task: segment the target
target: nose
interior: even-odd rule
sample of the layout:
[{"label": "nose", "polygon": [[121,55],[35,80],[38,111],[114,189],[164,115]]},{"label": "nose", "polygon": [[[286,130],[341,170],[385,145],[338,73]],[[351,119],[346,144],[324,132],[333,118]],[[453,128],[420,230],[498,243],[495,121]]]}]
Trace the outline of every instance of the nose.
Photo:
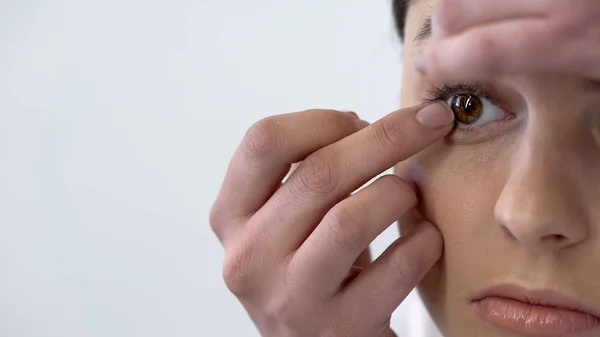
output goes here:
[{"label": "nose", "polygon": [[580,244],[585,241],[589,233],[589,228],[584,201],[580,192],[577,180],[577,173],[573,167],[578,166],[569,160],[572,153],[567,148],[561,149],[561,145],[543,138],[533,136],[528,138],[524,138],[519,149],[512,159],[508,180],[495,207],[495,220],[515,241],[531,249],[551,251],[555,252]]}]

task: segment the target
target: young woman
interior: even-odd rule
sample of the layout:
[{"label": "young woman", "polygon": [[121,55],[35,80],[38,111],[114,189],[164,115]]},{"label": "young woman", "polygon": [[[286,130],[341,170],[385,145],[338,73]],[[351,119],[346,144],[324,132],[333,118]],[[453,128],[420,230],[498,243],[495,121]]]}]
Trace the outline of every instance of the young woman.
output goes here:
[{"label": "young woman", "polygon": [[[212,209],[210,223],[227,251],[223,275],[228,286],[240,300],[264,336],[396,336],[389,324],[392,313],[416,285],[440,332],[446,337],[485,336],[600,336],[600,84],[600,3],[596,0],[437,0],[394,1],[394,11],[404,44],[403,108],[370,125],[350,113],[316,110],[273,116],[253,124],[233,157],[221,191]],[[372,263],[367,250],[369,243],[396,219],[403,235]],[[372,178],[395,164],[395,174],[382,177],[354,194],[350,194]]]}]

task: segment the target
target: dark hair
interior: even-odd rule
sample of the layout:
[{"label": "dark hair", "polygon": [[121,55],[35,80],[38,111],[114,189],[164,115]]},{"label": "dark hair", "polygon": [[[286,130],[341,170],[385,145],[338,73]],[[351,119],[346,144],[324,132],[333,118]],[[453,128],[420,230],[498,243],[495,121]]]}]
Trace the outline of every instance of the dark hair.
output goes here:
[{"label": "dark hair", "polygon": [[393,0],[393,14],[394,16],[396,29],[401,39],[405,38],[404,37],[406,16],[409,5],[409,0]]}]

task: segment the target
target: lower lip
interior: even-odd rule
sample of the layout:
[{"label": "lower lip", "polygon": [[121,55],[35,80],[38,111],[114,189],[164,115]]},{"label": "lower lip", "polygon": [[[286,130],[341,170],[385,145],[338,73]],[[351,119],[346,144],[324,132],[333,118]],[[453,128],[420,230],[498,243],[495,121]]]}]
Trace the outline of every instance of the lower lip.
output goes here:
[{"label": "lower lip", "polygon": [[563,336],[566,334],[572,335],[591,331],[600,327],[600,319],[592,315],[577,311],[572,310],[539,305],[535,305],[511,299],[499,297],[487,297],[477,302],[477,312],[481,318],[491,324],[501,328],[512,330],[516,332],[538,336]]}]

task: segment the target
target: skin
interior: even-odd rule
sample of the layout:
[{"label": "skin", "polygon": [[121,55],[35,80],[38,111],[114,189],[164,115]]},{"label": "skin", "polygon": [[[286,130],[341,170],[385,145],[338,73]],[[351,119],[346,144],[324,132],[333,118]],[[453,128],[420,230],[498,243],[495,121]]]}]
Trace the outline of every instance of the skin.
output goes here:
[{"label": "skin", "polygon": [[[591,307],[600,308],[600,131],[600,93],[590,80],[600,77],[594,30],[597,0],[574,0],[564,7],[564,0],[503,1],[481,0],[417,1],[408,14],[403,91],[403,108],[370,125],[352,114],[328,110],[313,110],[272,116],[257,122],[249,129],[233,157],[210,215],[210,225],[226,250],[223,275],[227,287],[239,299],[264,337],[344,336],[395,337],[389,325],[391,314],[417,284],[430,313],[446,337],[481,336],[519,336],[491,326],[476,317],[472,299],[482,290],[500,283],[515,283],[526,288],[557,290]],[[474,78],[483,79],[511,118],[468,133],[453,130],[453,113],[446,104],[421,105],[423,94],[432,85]],[[368,254],[368,244],[397,219],[403,235],[372,263]],[[434,37],[427,44],[412,43],[421,20],[433,7],[437,8],[433,19]],[[523,19],[545,7],[542,26],[556,29],[541,31]],[[396,175],[386,175],[355,193],[351,193],[394,164]],[[548,46],[567,46],[552,54]],[[505,30],[505,22],[517,24],[516,28]],[[566,36],[558,28],[572,28]],[[414,59],[422,51],[421,61]]]},{"label": "skin", "polygon": [[226,285],[244,306],[264,337],[337,336],[362,336],[385,337],[396,336],[389,326],[392,313],[440,257],[442,250],[442,237],[434,225],[427,221],[415,219],[411,231],[388,247],[384,253],[371,263],[368,252],[368,245],[397,219],[407,216],[418,202],[413,186],[395,175],[385,175],[355,194],[349,194],[396,163],[411,156],[451,132],[454,116],[446,104],[432,104],[399,110],[370,125],[351,114],[337,111],[313,110],[269,117],[256,123],[250,128],[233,156],[220,192],[212,208],[209,220],[212,228],[226,250],[223,275]]},{"label": "skin", "polygon": [[[555,73],[567,74],[595,80],[600,80],[600,47],[600,2],[593,0],[526,0],[439,0],[435,2],[432,28],[434,37],[422,51],[422,55],[417,63],[421,71],[438,80],[481,79],[510,74]],[[413,2],[421,2],[426,0],[413,0]]]},{"label": "skin", "polygon": [[[527,75],[505,71],[494,77],[487,76],[486,84],[494,87],[504,108],[514,114],[514,119],[507,123],[501,122],[494,129],[467,135],[455,133],[394,168],[397,175],[415,182],[420,193],[423,216],[437,225],[443,235],[445,247],[443,256],[421,283],[419,289],[427,307],[444,336],[517,336],[517,334],[491,326],[478,318],[472,301],[479,292],[489,287],[504,283],[518,284],[528,289],[553,289],[596,309],[600,308],[600,214],[600,92],[589,85],[589,80],[575,74],[568,74],[574,66],[559,68],[565,73],[538,73]],[[417,44],[413,40],[423,17],[431,14],[431,7],[437,7],[436,1],[423,1],[412,6],[407,17],[402,102],[407,106],[419,103],[428,87],[472,77],[473,70],[459,76],[463,61],[445,60],[427,70],[426,76],[412,67],[415,58],[422,49],[431,55],[441,45],[457,44],[458,37],[449,38],[449,32],[437,34],[446,37],[445,42],[435,36],[433,41]],[[436,13],[434,28],[444,21],[453,21]],[[451,59],[452,49],[447,49],[445,58]],[[470,31],[471,37],[479,34],[476,27]],[[457,18],[455,28],[461,25]]]}]

